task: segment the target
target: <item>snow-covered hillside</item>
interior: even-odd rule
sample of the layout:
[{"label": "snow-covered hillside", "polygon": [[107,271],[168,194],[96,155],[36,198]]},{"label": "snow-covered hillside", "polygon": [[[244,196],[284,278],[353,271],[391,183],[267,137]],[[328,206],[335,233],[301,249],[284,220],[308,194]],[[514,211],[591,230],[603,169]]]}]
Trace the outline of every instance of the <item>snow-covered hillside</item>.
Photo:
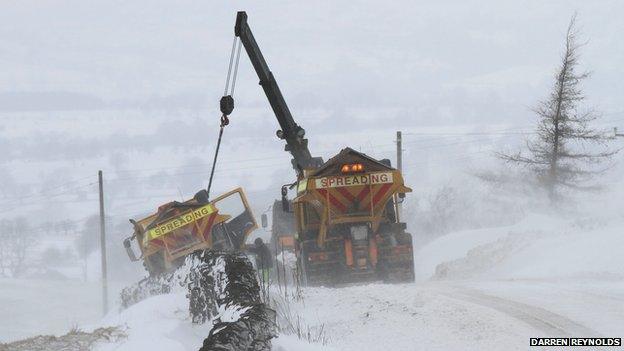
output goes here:
[{"label": "snow-covered hillside", "polygon": [[619,279],[624,278],[624,256],[618,253],[624,245],[624,236],[622,232],[624,220],[621,216],[612,218],[578,218],[565,220],[533,215],[513,226],[464,231],[446,235],[428,244],[415,254],[415,263],[418,280],[435,279],[518,279],[608,278]]},{"label": "snow-covered hillside", "polygon": [[[311,338],[284,334],[274,341],[274,350],[334,350],[526,350],[529,336],[624,336],[624,259],[617,253],[624,245],[624,238],[620,233],[624,220],[617,216],[606,219],[558,219],[542,216],[531,216],[513,226],[450,233],[428,244],[415,253],[418,278],[417,283],[392,285],[374,284],[334,288],[304,288],[302,300],[277,298],[279,290],[275,291],[280,314],[299,324],[302,331],[310,332]],[[100,344],[97,351],[149,350],[186,351],[197,350],[210,330],[210,325],[193,325],[189,319],[187,302],[183,292],[149,298],[123,311],[116,309],[98,321],[96,291],[88,301],[57,298],[38,308],[43,312],[37,324],[26,323],[36,315],[35,310],[26,308],[46,290],[59,288],[52,282],[12,281],[13,289],[1,295],[5,313],[16,313],[11,326],[5,324],[0,340],[7,341],[44,332],[58,334],[75,324],[88,331],[102,326],[122,326],[129,337],[113,344]],[[21,288],[41,293],[21,293]],[[62,320],[57,317],[61,315],[77,317]],[[84,310],[91,310],[90,315],[84,315]],[[71,285],[62,288],[71,291]]]}]

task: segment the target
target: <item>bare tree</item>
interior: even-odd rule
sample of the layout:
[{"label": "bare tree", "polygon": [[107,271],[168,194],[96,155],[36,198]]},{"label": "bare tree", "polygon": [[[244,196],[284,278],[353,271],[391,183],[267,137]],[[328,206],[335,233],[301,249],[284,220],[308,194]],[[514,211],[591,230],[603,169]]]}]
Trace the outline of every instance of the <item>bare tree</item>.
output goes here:
[{"label": "bare tree", "polygon": [[76,240],[76,246],[78,254],[80,257],[86,260],[90,253],[96,250],[99,246],[99,216],[93,215],[88,217],[85,223],[83,228],[80,233],[80,236]]},{"label": "bare tree", "polygon": [[22,217],[18,217],[13,220],[2,220],[0,223],[0,241],[3,243],[0,246],[0,276],[8,276],[16,278],[24,274],[33,263],[33,258],[30,251],[36,246],[38,239],[34,232],[30,228],[29,224],[26,218]]},{"label": "bare tree", "polygon": [[559,198],[561,188],[576,189],[593,189],[597,186],[591,183],[595,176],[606,169],[597,167],[605,160],[620,150],[609,150],[605,144],[610,138],[605,133],[591,128],[588,124],[599,116],[592,110],[580,111],[577,105],[586,98],[580,87],[581,82],[589,76],[589,72],[578,72],[579,48],[584,45],[577,42],[576,14],[571,20],[566,33],[565,48],[554,86],[547,99],[541,102],[534,111],[539,117],[536,139],[526,141],[528,152],[513,154],[498,154],[501,158],[509,162],[528,166],[534,173],[539,181],[547,190],[552,202]]},{"label": "bare tree", "polygon": [[[10,253],[8,245],[4,244],[0,244],[0,277],[6,277],[10,275],[8,275],[9,263],[9,255]],[[7,232],[12,229],[11,221],[4,219],[0,221],[0,240],[6,240],[9,234]]]}]

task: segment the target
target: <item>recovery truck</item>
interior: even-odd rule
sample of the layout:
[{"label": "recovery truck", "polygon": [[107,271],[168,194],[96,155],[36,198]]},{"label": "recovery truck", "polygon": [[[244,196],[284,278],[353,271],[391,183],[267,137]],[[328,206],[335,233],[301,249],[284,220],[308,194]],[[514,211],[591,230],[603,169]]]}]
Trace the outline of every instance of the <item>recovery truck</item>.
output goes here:
[{"label": "recovery truck", "polygon": [[[406,232],[406,224],[400,221],[397,208],[400,201],[411,189],[404,185],[401,172],[392,167],[389,160],[378,160],[347,147],[326,162],[310,153],[304,129],[296,123],[251,31],[246,12],[238,12],[235,27],[235,36],[239,38],[259,78],[259,82],[281,127],[276,133],[278,137],[286,142],[285,150],[292,154],[292,162],[297,178],[295,182],[282,188],[281,209],[273,207],[273,211],[284,211],[294,217],[295,227],[293,244],[304,283],[311,285],[332,285],[373,280],[396,281],[414,281],[413,251],[411,234]],[[289,227],[287,223],[274,222],[286,216],[273,215],[274,227]],[[273,230],[280,235],[274,242],[289,243],[282,230]],[[288,189],[296,187],[296,196],[291,200],[287,199]]]}]

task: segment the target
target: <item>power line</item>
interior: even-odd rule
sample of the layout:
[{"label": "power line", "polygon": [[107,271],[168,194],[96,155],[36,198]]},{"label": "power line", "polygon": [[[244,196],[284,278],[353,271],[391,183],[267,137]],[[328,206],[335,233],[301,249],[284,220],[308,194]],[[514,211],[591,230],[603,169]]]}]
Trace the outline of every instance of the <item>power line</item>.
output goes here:
[{"label": "power line", "polygon": [[464,156],[456,158],[452,157],[448,158],[438,158],[431,160],[423,160],[405,165],[403,166],[409,168],[415,166],[426,164],[448,162],[455,162],[465,160],[479,159],[488,158],[492,155],[484,155],[480,157],[474,157],[468,155],[473,155],[486,153],[492,150],[483,150],[479,151],[470,153],[465,153]]},{"label": "power line", "polygon": [[50,227],[55,225],[72,224],[76,226],[80,224],[83,224],[95,215],[91,215],[78,220],[74,220],[66,219],[55,222],[45,223],[36,227],[30,228],[26,231],[20,231],[20,233],[29,234],[36,234],[48,231]]},{"label": "power line", "polygon": [[[117,174],[119,173],[136,172],[155,170],[169,170],[174,169],[197,168],[209,168],[211,164],[194,164],[196,165],[191,165],[171,167],[161,167],[147,168],[127,169],[112,171],[109,170],[109,172],[113,172]],[[267,157],[247,159],[229,161],[225,161],[220,164],[233,164],[249,162],[270,160],[283,158],[283,156],[276,156],[272,157]]]},{"label": "power line", "polygon": [[[112,179],[107,181],[107,183],[130,180],[144,179],[164,177],[174,177],[188,175],[208,175],[210,174],[209,170],[204,172],[187,172],[183,173],[163,174],[155,174],[144,176],[132,176]],[[254,169],[263,168],[278,168],[286,165],[283,163],[278,164],[273,164],[257,166],[243,167],[230,169],[226,169],[216,170],[215,173],[225,173],[235,171]]]},{"label": "power line", "polygon": [[[65,190],[59,193],[49,194],[45,193],[35,194],[31,194],[18,197],[6,197],[0,198],[0,200],[5,201],[13,201],[13,200],[17,201],[25,199],[42,198],[50,198],[66,194],[78,189],[86,187],[92,185],[96,184],[98,182],[91,182],[87,184],[78,185],[74,187]],[[49,189],[58,189],[73,183],[77,183],[81,180],[87,179],[85,177],[75,181],[66,183],[61,186],[57,186]]]},{"label": "power line", "polygon": [[405,133],[405,135],[426,136],[430,135],[453,136],[458,136],[491,135],[495,136],[496,135],[527,135],[536,134],[536,132],[530,131],[518,131],[514,132],[431,132],[409,133]]},{"label": "power line", "polygon": [[[426,145],[415,148],[413,149],[420,150],[424,150],[434,148],[439,148],[451,146],[462,145],[480,143],[488,142],[492,142],[493,141],[489,138],[481,138],[477,139],[464,141],[459,141],[447,143]],[[403,145],[412,145],[412,142],[403,142]]]},{"label": "power line", "polygon": [[[443,139],[454,136],[492,135],[525,134],[534,134],[534,132],[525,132],[503,133],[499,132],[489,133],[478,132],[480,133],[404,133],[410,135],[424,135],[439,136],[439,138],[432,138],[421,141],[419,140],[409,142],[410,144]],[[177,170],[191,168],[204,168],[208,169],[211,166],[208,164],[194,164],[196,165],[191,165],[171,167],[155,167],[117,170],[113,171],[109,170],[109,172],[114,172],[115,174],[147,171],[170,170]],[[271,160],[284,159],[284,154],[281,156],[277,156],[225,161],[221,164],[235,164]],[[216,170],[215,172],[225,172],[268,167],[279,167],[285,163],[279,163],[281,164],[276,164],[242,167]],[[127,177],[112,179],[116,181],[124,179],[149,178],[153,176],[129,176]],[[386,144],[366,145],[366,147],[371,147],[375,148],[389,146],[394,146],[394,144]],[[206,172],[180,173],[170,175],[210,174],[207,170]],[[335,152],[337,148],[327,149],[316,150],[320,153],[327,152]],[[158,176],[156,173],[154,176]]]},{"label": "power line", "polygon": [[[134,181],[143,179],[168,177],[167,178],[189,175],[208,175],[208,171],[203,172],[191,172],[168,174],[155,174],[147,176],[136,176],[113,179],[107,181],[106,183],[111,183],[125,181]],[[480,138],[475,140],[465,140],[448,143],[425,145],[416,149],[426,149],[459,145],[478,143],[485,141],[491,141],[491,138]],[[15,199],[22,200],[26,198],[34,198],[41,197],[49,199],[74,192],[75,190],[96,184],[95,181],[90,183],[76,186],[61,192],[49,195],[43,194],[37,196],[33,195]],[[68,203],[76,203],[93,202],[97,199],[85,199],[46,201],[26,202],[20,201],[19,205],[23,206],[28,205],[42,203],[53,203],[57,204]],[[282,163],[278,164],[272,164],[257,166],[242,167],[227,169],[217,170],[217,172],[228,172],[252,169],[267,168],[278,168],[285,165]],[[173,198],[177,195],[153,195],[142,197],[113,197],[110,199],[114,201],[125,200],[135,200],[163,197]],[[4,213],[12,211],[19,207],[12,207],[0,211],[0,213]],[[403,143],[408,145],[419,144],[419,140]],[[369,147],[380,147],[371,144]],[[64,185],[79,182],[75,181]]]},{"label": "power line", "polygon": [[[448,143],[431,143],[431,141],[446,140],[450,137],[457,136],[466,136],[468,137],[486,135],[532,134],[525,132],[518,131],[514,132],[504,131],[482,132],[456,133],[406,133],[409,135],[426,135],[437,136],[432,138],[409,141],[403,143],[409,145],[418,145],[425,144],[414,149],[418,150],[445,147],[449,146],[479,143],[493,140],[490,138],[482,138],[471,140],[465,140],[455,141]],[[206,175],[210,173],[207,170],[203,172],[190,172],[167,174],[158,174],[135,176],[130,176],[114,179],[106,180],[108,184],[116,182],[129,181],[135,181],[144,179],[168,177],[167,178],[189,175]],[[78,189],[95,184],[96,182],[75,186],[62,192],[48,195],[49,194],[32,195],[15,199],[20,200],[41,197],[49,199],[50,198],[68,194]],[[225,173],[229,172],[253,169],[266,168],[279,168],[284,166],[283,162],[278,164],[270,164],[217,170],[217,172]],[[113,197],[110,199],[114,201],[125,200],[137,200],[164,197],[172,198],[177,195],[153,195],[142,197]],[[199,167],[203,165],[189,165],[191,166],[173,168],[169,167],[155,168],[147,168],[131,170],[124,170],[119,172],[134,172],[142,170],[175,169]],[[97,201],[94,199],[68,199],[64,200],[53,201],[54,204],[69,203],[80,203]],[[235,161],[239,163],[257,160],[263,160],[272,159],[278,157],[265,157],[259,158]],[[69,184],[73,184],[90,177],[85,177],[78,180],[57,186],[51,189],[61,188]],[[38,203],[49,203],[52,201],[46,201],[26,202],[20,201],[21,206]],[[394,147],[394,144],[385,144],[383,145],[367,145],[367,147],[378,148],[385,145]],[[19,207],[13,207],[0,211],[0,213],[4,213],[12,211]],[[407,164],[408,167],[415,164]]]},{"label": "power line", "polygon": [[[521,135],[529,135],[536,132],[518,131],[514,132],[496,131],[491,132],[410,132],[404,133],[404,135],[423,136],[437,136],[436,138],[432,138],[421,140],[408,141],[407,144],[413,144],[429,142],[455,136],[502,135],[510,135],[514,134]],[[108,171],[116,174],[136,172],[164,170],[174,170],[192,168],[208,168],[209,164],[196,164],[192,165],[169,167],[171,166],[163,167],[142,168]],[[269,157],[254,158],[228,161],[222,162],[225,164],[234,164],[261,161],[283,159],[285,156],[273,156]],[[283,164],[277,164],[254,166],[218,170],[215,172],[225,172],[259,168],[274,167],[278,167]],[[87,176],[74,181],[59,185],[49,189],[53,190],[59,188],[72,184],[91,177]],[[394,147],[394,144],[377,144],[375,145],[366,145],[367,148]],[[115,181],[126,179],[149,178],[153,176],[145,176],[135,177],[131,176],[112,180]],[[197,172],[193,173],[180,173],[167,176],[198,174],[206,174],[206,172]],[[39,197],[45,197],[50,195],[43,194],[37,195],[28,195],[22,198]],[[318,150],[318,152],[336,152],[335,148],[327,149]]]}]

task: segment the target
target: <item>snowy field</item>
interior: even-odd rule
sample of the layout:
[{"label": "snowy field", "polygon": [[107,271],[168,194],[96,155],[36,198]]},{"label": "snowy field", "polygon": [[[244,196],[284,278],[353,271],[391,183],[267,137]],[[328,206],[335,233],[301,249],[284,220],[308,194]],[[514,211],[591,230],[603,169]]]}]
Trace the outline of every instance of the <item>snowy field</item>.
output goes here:
[{"label": "snowy field", "polygon": [[[312,334],[312,343],[292,335],[282,335],[274,341],[274,350],[527,350],[529,337],[552,336],[593,336],[620,337],[624,335],[624,256],[617,254],[624,246],[623,219],[615,217],[603,224],[579,219],[565,220],[533,215],[513,226],[450,233],[416,251],[417,283],[395,285],[373,284],[336,288],[304,288],[302,300],[279,299],[279,308]],[[98,286],[27,280],[4,280],[0,292],[2,315],[12,314],[12,319],[2,318],[0,338],[3,342],[43,333],[61,334],[76,326],[88,330],[101,326],[122,326],[128,333],[128,338],[116,344],[101,344],[96,351],[149,350],[186,351],[197,350],[211,327],[192,325],[188,316],[188,306],[183,292],[150,298],[123,311],[114,310],[101,320]]]}]

